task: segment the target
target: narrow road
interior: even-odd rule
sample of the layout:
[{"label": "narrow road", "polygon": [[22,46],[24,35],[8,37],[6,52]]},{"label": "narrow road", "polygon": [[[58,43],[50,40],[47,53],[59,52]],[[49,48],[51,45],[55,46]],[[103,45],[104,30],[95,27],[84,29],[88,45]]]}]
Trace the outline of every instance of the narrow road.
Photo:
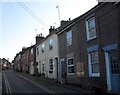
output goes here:
[{"label": "narrow road", "polygon": [[16,72],[10,71],[6,71],[3,73],[4,77],[5,82],[6,80],[6,85],[8,85],[8,87],[7,87],[10,91],[10,93],[45,93],[47,92],[41,89],[40,88],[40,87],[36,85],[33,83],[31,83],[33,82],[29,80],[28,82],[27,78],[24,77],[20,75],[15,73]]},{"label": "narrow road", "polygon": [[[3,76],[4,84],[7,89],[6,90],[7,93],[10,93],[11,95],[15,93],[32,93],[34,94],[41,93],[41,95],[44,93],[51,93],[57,95],[59,95],[61,93],[70,93],[68,94],[73,93],[79,95],[91,95],[90,93],[80,90],[79,91],[75,89],[72,89],[65,87],[59,83],[48,82],[43,80],[38,79],[40,78],[31,77],[33,76],[29,77],[28,78],[29,74],[28,75],[28,76],[23,75],[22,73],[18,73],[14,71],[8,70],[7,70],[3,72]],[[4,89],[4,85],[3,88]],[[5,92],[5,91],[2,91],[4,92]]]}]

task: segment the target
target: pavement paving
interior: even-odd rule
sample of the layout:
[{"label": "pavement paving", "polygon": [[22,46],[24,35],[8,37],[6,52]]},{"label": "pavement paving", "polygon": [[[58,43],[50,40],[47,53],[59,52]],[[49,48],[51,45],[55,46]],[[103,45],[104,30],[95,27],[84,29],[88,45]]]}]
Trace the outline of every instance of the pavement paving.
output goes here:
[{"label": "pavement paving", "polygon": [[120,94],[116,93],[101,93],[103,92],[99,93],[101,92],[97,93],[94,93],[91,91],[85,89],[78,85],[70,84],[62,84],[55,81],[57,80],[54,80],[47,78],[34,76],[26,73],[21,72],[23,73],[18,72],[20,73],[18,74],[21,74],[28,78],[33,79],[37,78],[37,79],[46,81],[46,83],[50,83],[51,84],[52,82],[53,85],[56,84],[63,87],[63,88],[67,88],[73,90],[79,91],[85,93],[87,94],[85,95],[120,95]]},{"label": "pavement paving", "polygon": [[20,76],[21,75],[27,78],[28,81],[29,79],[32,80],[32,81],[37,83],[37,86],[39,83],[42,87],[43,84],[45,88],[46,87],[52,91],[55,91],[56,94],[58,92],[59,94],[61,89],[62,93],[66,92],[65,93],[68,91],[77,93],[78,91],[78,94],[81,93],[80,95],[118,95],[120,94],[106,93],[103,94],[99,93],[92,93],[92,91],[87,91],[89,90],[84,89],[78,85],[68,84],[63,84],[56,82],[56,80],[49,79],[47,78],[34,76],[27,73],[21,72],[12,71],[13,73],[19,75]]},{"label": "pavement paving", "polygon": [[21,72],[23,73],[19,72],[18,73],[26,77],[35,81],[43,81],[47,83],[47,84],[56,85],[63,88],[67,89],[71,89],[69,90],[79,92],[83,93],[87,93],[84,95],[91,95],[92,92],[82,88],[80,87],[82,86],[70,84],[63,84],[56,82],[56,80],[51,79],[47,78],[34,76],[26,73]]},{"label": "pavement paving", "polygon": [[[71,89],[67,87],[65,87],[69,85],[60,84],[62,83],[57,83],[53,80],[52,80],[45,78],[34,76],[31,75],[26,73],[20,72],[8,71],[4,71],[3,75],[4,73],[7,77],[8,82],[10,90],[12,94],[17,93],[34,93],[32,92],[37,93],[37,92],[41,93],[43,92],[47,95],[51,94],[50,95],[56,94],[55,95],[57,94],[58,95],[62,93],[62,94],[67,95],[68,93],[72,95],[72,94],[75,95],[73,94],[78,95],[91,95],[91,93],[85,91],[79,87],[77,88],[79,89],[72,88],[71,86]],[[40,91],[41,90],[43,91]],[[48,93],[50,94],[47,94]]]},{"label": "pavement paving", "polygon": [[0,95],[2,94],[2,72],[0,70]]}]

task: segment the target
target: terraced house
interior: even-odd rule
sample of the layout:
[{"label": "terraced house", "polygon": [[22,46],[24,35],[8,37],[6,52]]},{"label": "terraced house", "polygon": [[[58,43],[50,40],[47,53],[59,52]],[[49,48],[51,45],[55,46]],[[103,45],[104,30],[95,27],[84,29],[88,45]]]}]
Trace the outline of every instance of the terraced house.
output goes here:
[{"label": "terraced house", "polygon": [[41,75],[45,75],[45,77],[53,79],[57,79],[57,72],[58,56],[58,50],[57,35],[55,33],[56,29],[53,28],[55,27],[51,27],[49,30],[49,35],[46,37],[36,45],[36,61],[38,65],[37,67],[38,69],[39,74]]},{"label": "terraced house", "polygon": [[99,4],[84,14],[72,20],[65,23],[59,27],[57,32],[58,40],[59,55],[58,74],[58,78],[60,82],[65,83],[72,83],[79,84],[83,87],[88,89],[92,89],[97,88],[109,91],[116,92],[120,92],[120,40],[120,21],[120,3],[99,3]]},{"label": "terraced house", "polygon": [[36,36],[36,44],[33,46],[24,49],[19,53],[15,56],[14,63],[15,70],[28,72],[31,74],[35,74],[44,75],[46,78],[55,79],[62,83],[69,83],[78,84],[87,89],[100,89],[112,92],[120,92],[120,38],[120,2],[114,3],[116,2],[110,3],[105,2],[103,3],[99,3],[94,7],[84,14],[72,20],[65,21],[61,21],[61,25],[56,30],[55,28],[51,26],[49,30],[49,35],[45,38],[41,35]]},{"label": "terraced house", "polygon": [[21,49],[23,50],[16,54],[16,55],[14,59],[14,69],[18,71],[25,72],[27,72],[31,74],[35,74],[35,66],[34,65],[36,62],[35,63],[36,59],[35,61],[36,55],[35,57],[36,50],[35,52],[36,49],[34,44],[33,46],[32,46],[25,48],[25,47]]}]

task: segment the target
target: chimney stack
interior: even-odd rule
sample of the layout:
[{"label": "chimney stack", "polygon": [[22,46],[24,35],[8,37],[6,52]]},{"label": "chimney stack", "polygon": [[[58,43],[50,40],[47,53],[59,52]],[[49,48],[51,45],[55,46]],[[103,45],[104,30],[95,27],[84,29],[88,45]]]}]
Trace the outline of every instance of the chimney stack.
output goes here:
[{"label": "chimney stack", "polygon": [[37,34],[36,39],[36,44],[38,44],[43,38],[44,40],[43,34],[42,36],[42,32],[41,34]]},{"label": "chimney stack", "polygon": [[55,30],[55,26],[51,27],[53,26],[50,26],[49,33],[50,34],[54,32],[55,32],[56,28]]}]

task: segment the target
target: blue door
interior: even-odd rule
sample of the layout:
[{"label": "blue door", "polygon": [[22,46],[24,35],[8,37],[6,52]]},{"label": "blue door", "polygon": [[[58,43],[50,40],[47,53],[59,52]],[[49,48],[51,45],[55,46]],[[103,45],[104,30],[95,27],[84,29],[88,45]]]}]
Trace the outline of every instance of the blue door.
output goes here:
[{"label": "blue door", "polygon": [[108,52],[109,58],[109,63],[110,67],[109,65],[110,69],[110,73],[111,87],[111,91],[114,92],[120,92],[120,64],[118,64],[117,54],[117,50],[113,50]]}]

